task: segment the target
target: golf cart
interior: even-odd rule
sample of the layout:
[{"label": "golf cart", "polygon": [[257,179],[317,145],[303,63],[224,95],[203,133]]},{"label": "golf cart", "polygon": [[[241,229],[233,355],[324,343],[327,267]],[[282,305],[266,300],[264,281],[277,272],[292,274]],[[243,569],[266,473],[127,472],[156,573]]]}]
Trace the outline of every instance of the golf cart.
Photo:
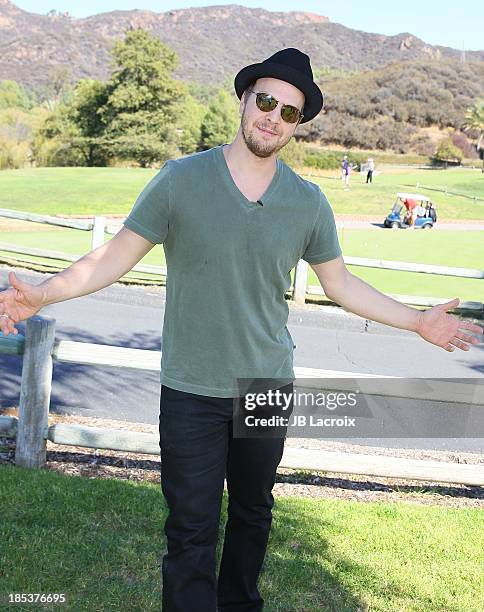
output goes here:
[{"label": "golf cart", "polygon": [[[431,201],[429,197],[424,195],[408,193],[397,193],[395,202],[390,212],[384,221],[384,227],[394,229],[411,227],[425,229],[431,229],[437,220],[437,216],[435,206]],[[402,209],[405,208],[405,212],[402,218]]]}]

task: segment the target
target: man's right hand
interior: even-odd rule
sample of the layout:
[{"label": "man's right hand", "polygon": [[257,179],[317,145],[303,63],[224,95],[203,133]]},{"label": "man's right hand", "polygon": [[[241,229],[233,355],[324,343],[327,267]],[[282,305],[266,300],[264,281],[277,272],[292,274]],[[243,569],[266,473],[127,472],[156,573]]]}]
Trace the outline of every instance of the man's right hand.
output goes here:
[{"label": "man's right hand", "polygon": [[[0,331],[6,336],[11,333],[18,334],[15,324],[31,317],[37,313],[43,306],[43,297],[44,291],[41,287],[24,282],[17,278],[14,272],[9,272],[8,276],[11,287],[5,290],[0,292]],[[8,316],[1,316],[3,314]]]}]

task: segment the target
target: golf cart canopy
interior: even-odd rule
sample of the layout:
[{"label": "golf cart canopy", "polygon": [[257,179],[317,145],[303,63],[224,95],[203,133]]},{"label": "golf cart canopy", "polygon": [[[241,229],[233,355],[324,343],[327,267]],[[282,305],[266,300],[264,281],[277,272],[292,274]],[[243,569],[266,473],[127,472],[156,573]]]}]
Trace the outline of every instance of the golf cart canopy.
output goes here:
[{"label": "golf cart canopy", "polygon": [[399,198],[402,200],[410,199],[412,200],[424,202],[430,202],[430,198],[431,197],[418,194],[406,193],[397,193],[397,198]]}]

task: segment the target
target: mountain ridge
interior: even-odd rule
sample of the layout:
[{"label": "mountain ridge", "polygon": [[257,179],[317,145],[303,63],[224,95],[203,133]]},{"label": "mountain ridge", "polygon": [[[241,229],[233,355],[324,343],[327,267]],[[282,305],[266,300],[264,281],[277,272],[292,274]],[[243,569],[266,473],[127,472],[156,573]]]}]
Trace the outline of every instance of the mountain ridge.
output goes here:
[{"label": "mountain ridge", "polygon": [[[325,67],[346,71],[379,68],[386,64],[424,58],[434,61],[447,58],[458,59],[462,52],[448,47],[428,45],[410,33],[389,36],[350,29],[316,13],[297,11],[287,13],[256,9],[231,4],[172,10],[158,13],[139,9],[108,12],[77,19],[66,13],[52,12],[46,15],[24,11],[9,0],[0,0],[0,79],[13,79],[32,89],[42,88],[48,82],[50,71],[62,66],[68,67],[73,81],[87,77],[106,80],[112,70],[110,49],[115,39],[122,37],[126,29],[141,27],[159,38],[176,52],[180,61],[174,77],[190,82],[221,84],[234,76],[241,67],[261,60],[281,48],[295,46],[309,54],[314,69]],[[468,51],[465,56],[470,60],[484,61],[484,51]]]}]

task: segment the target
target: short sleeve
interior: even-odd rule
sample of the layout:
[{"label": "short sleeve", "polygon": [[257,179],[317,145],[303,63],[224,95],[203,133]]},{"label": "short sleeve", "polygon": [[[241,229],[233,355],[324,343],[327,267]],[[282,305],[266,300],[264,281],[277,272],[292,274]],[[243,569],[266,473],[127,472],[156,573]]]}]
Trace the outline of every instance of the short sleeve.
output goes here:
[{"label": "short sleeve", "polygon": [[318,211],[308,243],[302,259],[311,264],[322,263],[338,257],[342,254],[338,239],[335,222],[334,215],[330,205],[323,193],[319,189],[320,193],[320,203]]},{"label": "short sleeve", "polygon": [[167,237],[169,224],[171,191],[170,188],[170,163],[166,162],[164,165],[148,184],[144,188],[138,197],[131,211],[125,220],[123,225],[142,236],[151,242],[158,244],[163,243]]}]

